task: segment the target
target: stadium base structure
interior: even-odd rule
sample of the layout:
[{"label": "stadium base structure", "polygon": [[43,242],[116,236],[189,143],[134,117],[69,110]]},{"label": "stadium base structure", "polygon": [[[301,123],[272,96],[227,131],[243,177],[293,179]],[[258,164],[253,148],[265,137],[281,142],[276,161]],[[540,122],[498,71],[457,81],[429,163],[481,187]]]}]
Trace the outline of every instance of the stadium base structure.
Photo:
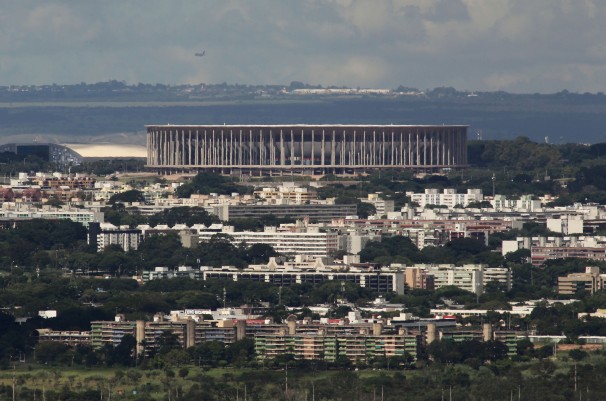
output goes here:
[{"label": "stadium base structure", "polygon": [[148,125],[147,130],[147,167],[166,172],[214,171],[227,174],[273,175],[290,174],[356,174],[378,169],[410,169],[420,171],[434,171],[467,167],[467,126],[457,125],[292,125]]}]

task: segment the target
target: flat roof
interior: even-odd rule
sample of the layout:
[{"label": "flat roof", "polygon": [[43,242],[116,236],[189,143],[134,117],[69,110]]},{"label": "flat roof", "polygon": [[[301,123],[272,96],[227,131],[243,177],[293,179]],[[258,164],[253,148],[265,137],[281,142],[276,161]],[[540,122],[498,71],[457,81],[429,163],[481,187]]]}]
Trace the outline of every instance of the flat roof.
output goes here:
[{"label": "flat roof", "polygon": [[436,125],[410,125],[388,124],[260,124],[251,125],[247,124],[229,124],[191,125],[169,124],[159,124],[157,125],[145,125],[146,128],[153,127],[185,127],[189,128],[202,127],[249,127],[253,128],[264,127],[339,127],[349,128],[360,127],[401,127],[410,128],[419,127],[428,128],[451,127],[468,128],[470,125],[450,125],[446,124]]}]

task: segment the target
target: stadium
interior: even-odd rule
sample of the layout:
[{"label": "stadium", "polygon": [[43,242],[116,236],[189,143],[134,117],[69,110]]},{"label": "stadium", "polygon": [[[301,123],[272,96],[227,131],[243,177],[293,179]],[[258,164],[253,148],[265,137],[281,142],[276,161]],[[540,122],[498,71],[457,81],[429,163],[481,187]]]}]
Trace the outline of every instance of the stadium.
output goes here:
[{"label": "stadium", "polygon": [[285,173],[310,174],[353,174],[375,169],[412,169],[422,171],[435,171],[440,169],[465,167],[467,163],[467,126],[456,125],[244,125],[148,125],[147,130],[147,167],[166,172],[177,172],[203,170],[232,174],[278,175]]}]

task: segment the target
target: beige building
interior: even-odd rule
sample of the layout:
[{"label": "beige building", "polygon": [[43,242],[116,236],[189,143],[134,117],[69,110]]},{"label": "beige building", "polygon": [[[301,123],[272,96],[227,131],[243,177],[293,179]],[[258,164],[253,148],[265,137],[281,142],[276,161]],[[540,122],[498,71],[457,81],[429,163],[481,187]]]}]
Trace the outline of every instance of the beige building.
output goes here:
[{"label": "beige building", "polygon": [[425,268],[412,266],[413,267],[406,267],[405,272],[405,283],[408,289],[425,289],[434,290],[434,283],[433,276],[426,271]]},{"label": "beige building", "polygon": [[604,283],[606,280],[606,275],[600,275],[599,271],[599,267],[593,266],[587,266],[585,273],[572,273],[563,277],[558,277],[558,294],[563,295],[574,295],[580,291],[584,291],[592,294],[604,288]]}]

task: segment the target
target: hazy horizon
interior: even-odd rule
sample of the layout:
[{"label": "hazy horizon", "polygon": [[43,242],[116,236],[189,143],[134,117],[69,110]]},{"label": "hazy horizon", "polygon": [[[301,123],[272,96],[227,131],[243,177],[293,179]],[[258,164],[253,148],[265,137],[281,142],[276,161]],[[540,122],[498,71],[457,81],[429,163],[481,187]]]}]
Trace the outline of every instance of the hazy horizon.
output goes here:
[{"label": "hazy horizon", "polygon": [[0,85],[95,82],[114,79],[134,84],[141,82],[181,83],[224,82],[247,84],[300,81],[313,84],[355,87],[394,88],[400,85],[424,88],[449,87],[471,91],[503,90],[514,93],[597,92],[606,90],[606,23],[606,3],[599,0],[502,0],[497,2],[486,0],[312,0],[290,2],[227,0],[185,0],[175,3],[153,0],[75,2],[70,0],[22,1],[0,0],[3,12],[0,16]]}]

